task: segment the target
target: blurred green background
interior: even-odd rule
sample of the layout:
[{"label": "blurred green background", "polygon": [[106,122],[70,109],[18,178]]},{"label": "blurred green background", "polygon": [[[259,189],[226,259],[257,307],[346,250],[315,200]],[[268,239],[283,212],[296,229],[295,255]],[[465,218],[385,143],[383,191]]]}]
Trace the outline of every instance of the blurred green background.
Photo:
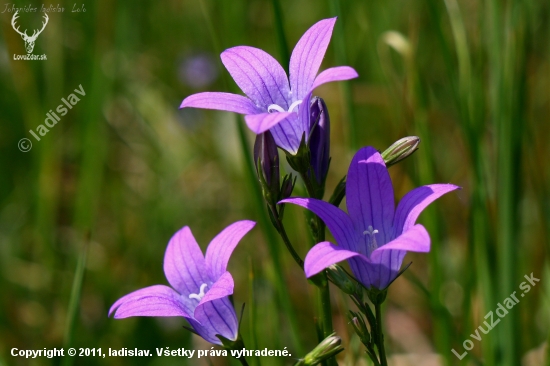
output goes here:
[{"label": "blurred green background", "polygon": [[[327,197],[346,171],[355,150],[368,144],[382,150],[404,135],[419,135],[423,141],[418,152],[390,170],[398,199],[415,186],[437,182],[461,184],[463,190],[440,199],[419,218],[433,237],[430,255],[408,254],[404,262],[414,261],[409,270],[392,285],[385,307],[386,340],[392,365],[549,365],[550,275],[548,248],[550,229],[550,2],[537,0],[386,0],[128,1],[11,1],[0,4],[1,32],[0,51],[0,365],[59,365],[72,359],[23,359],[10,356],[11,348],[38,349],[66,346],[109,349],[175,347],[210,349],[208,345],[182,328],[183,318],[133,318],[119,321],[107,318],[108,307],[120,297],[136,289],[166,282],[162,269],[163,252],[171,235],[184,225],[190,226],[203,250],[214,235],[231,222],[249,218],[260,223],[238,246],[229,266],[237,283],[234,298],[237,310],[246,302],[241,331],[249,348],[288,348],[297,358],[316,345],[314,290],[267,223],[246,152],[251,153],[253,137],[236,114],[177,108],[185,96],[201,91],[236,91],[236,86],[218,60],[222,49],[242,44],[261,48],[283,61],[304,31],[321,18],[340,16],[322,68],[350,64],[361,77],[348,83],[330,83],[315,92],[326,100],[332,121],[332,162],[327,185]],[[34,54],[47,54],[47,61],[13,60],[13,54],[25,54],[23,39],[11,28],[12,12],[4,11],[6,4],[63,7],[63,13],[49,13],[49,24],[37,39]],[[518,288],[530,272],[541,280],[490,333],[484,336],[461,362],[451,352],[464,353],[463,343],[484,322],[484,316]],[[369,364],[344,315],[350,301],[332,289],[334,325],[347,350],[338,359],[342,365]],[[74,365],[227,365],[235,361],[156,357],[146,358],[72,358]],[[87,94],[38,142],[29,134],[80,84]],[[302,258],[311,244],[302,209],[288,207],[285,221]],[[20,14],[21,29],[41,26],[41,12]],[[266,358],[248,360],[253,365],[289,365],[291,360]],[[32,140],[32,150],[24,153],[16,147],[22,137]]]}]

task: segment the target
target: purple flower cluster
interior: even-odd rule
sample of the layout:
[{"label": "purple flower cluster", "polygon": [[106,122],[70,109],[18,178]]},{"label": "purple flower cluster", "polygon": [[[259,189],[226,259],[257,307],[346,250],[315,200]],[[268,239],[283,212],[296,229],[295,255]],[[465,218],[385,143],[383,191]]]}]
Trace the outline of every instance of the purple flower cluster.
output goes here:
[{"label": "purple flower cluster", "polygon": [[[298,171],[304,180],[311,180],[313,186],[319,188],[311,197],[322,197],[330,160],[330,121],[327,108],[323,100],[311,94],[317,86],[333,81],[348,80],[358,76],[354,69],[347,66],[333,67],[318,73],[331,37],[336,18],[320,20],[303,35],[292,52],[288,78],[282,67],[272,56],[257,48],[240,46],[225,50],[221,55],[222,62],[246,96],[217,92],[198,93],[184,99],[180,108],[190,107],[222,110],[244,114],[248,127],[258,135],[254,153],[256,166],[266,201],[271,209],[270,214],[275,225],[282,225],[282,204],[290,203],[304,207],[316,214],[326,225],[335,238],[337,245],[324,241],[315,245],[306,256],[304,266],[306,277],[314,276],[337,262],[347,260],[356,279],[367,289],[385,290],[398,275],[405,255],[409,251],[427,253],[430,249],[430,238],[425,228],[415,222],[422,211],[432,202],[443,195],[460,187],[450,184],[434,184],[416,188],[404,196],[396,208],[393,188],[384,159],[374,147],[364,147],[357,152],[350,164],[345,185],[347,213],[331,203],[313,198],[289,198],[294,182],[291,175],[280,180],[278,147],[286,152],[292,167]],[[222,345],[224,340],[237,341],[239,332],[237,318],[229,296],[233,294],[233,278],[227,270],[228,261],[237,244],[256,224],[251,221],[239,221],[227,227],[211,241],[204,255],[188,227],[181,228],[169,241],[164,258],[164,272],[170,286],[157,285],[140,289],[121,298],[112,305],[108,313],[118,319],[135,316],[182,316],[188,321],[196,333],[211,343]],[[399,153],[406,156],[410,144],[406,144]],[[412,152],[417,147],[419,139],[415,139]]]}]

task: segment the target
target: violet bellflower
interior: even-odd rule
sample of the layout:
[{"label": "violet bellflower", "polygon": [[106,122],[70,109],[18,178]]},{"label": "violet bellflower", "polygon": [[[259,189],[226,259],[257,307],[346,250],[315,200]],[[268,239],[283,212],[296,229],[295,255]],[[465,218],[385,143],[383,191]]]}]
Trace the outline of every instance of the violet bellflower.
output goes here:
[{"label": "violet bellflower", "polygon": [[238,336],[238,323],[235,311],[228,297],[233,293],[234,283],[231,274],[226,270],[229,259],[234,249],[244,235],[254,227],[255,222],[244,220],[231,224],[216,236],[210,243],[204,256],[189,227],[182,227],[170,240],[164,256],[164,273],[171,287],[163,285],[156,285],[137,290],[117,300],[109,309],[109,316],[113,314],[116,319],[138,316],[151,316],[156,317],[181,316],[186,318],[197,334],[213,344],[223,345],[217,334],[234,341]]},{"label": "violet bellflower", "polygon": [[191,107],[229,111],[245,115],[245,120],[249,128],[257,134],[270,130],[278,146],[294,155],[298,150],[303,135],[308,143],[311,126],[309,107],[312,93],[315,88],[328,82],[354,79],[359,75],[353,68],[346,66],[329,68],[317,75],[331,37],[336,18],[320,20],[305,32],[293,50],[290,61],[289,78],[283,68],[272,56],[257,48],[245,46],[239,46],[227,49],[221,55],[222,62],[240,88],[248,97],[230,93],[208,92],[194,94],[184,99],[180,108]]},{"label": "violet bellflower", "polygon": [[346,202],[349,215],[334,205],[320,200],[309,198],[288,198],[280,203],[292,203],[306,208],[318,215],[325,223],[335,238],[338,246],[325,241],[317,244],[309,251],[305,259],[305,276],[310,277],[332,265],[343,260],[347,260],[355,277],[367,288],[385,289],[396,277],[399,271],[404,257],[407,251],[420,252],[430,252],[430,237],[424,226],[416,223],[418,216],[429,204],[446,193],[461,188],[451,184],[435,184],[419,187],[411,191],[403,197],[395,210],[393,187],[385,163],[379,152],[372,147],[364,147],[357,152],[352,161],[348,171],[346,187]]}]

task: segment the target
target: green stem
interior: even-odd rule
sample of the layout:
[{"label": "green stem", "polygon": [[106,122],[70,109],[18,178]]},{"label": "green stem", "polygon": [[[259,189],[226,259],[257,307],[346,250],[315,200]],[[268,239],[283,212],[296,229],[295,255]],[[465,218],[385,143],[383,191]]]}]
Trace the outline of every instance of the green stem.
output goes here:
[{"label": "green stem", "polygon": [[330,296],[330,292],[329,288],[328,281],[326,281],[326,274],[323,273],[324,280],[322,286],[319,286],[320,301],[321,307],[321,315],[322,317],[321,322],[323,329],[323,337],[325,338],[332,334],[333,330],[331,312]]},{"label": "green stem", "polygon": [[[330,291],[326,273],[324,272],[320,275],[324,278],[318,286],[319,294],[321,324],[322,328],[323,338],[325,338],[333,332],[332,317],[332,313],[330,299]],[[314,183],[310,180],[310,176],[307,171],[301,171],[299,173],[303,180],[310,197],[318,199],[322,199],[322,194],[318,193],[324,191],[315,189]],[[325,237],[325,226],[323,221],[315,214],[315,223],[313,232],[314,240],[318,243],[324,241]],[[325,362],[329,365],[335,365],[336,363],[335,358],[330,358]]]},{"label": "green stem", "polygon": [[384,343],[384,339],[382,327],[381,304],[375,303],[375,308],[377,325],[376,330],[376,341],[378,349],[380,361],[381,366],[388,366],[385,351]]},{"label": "green stem", "polygon": [[[347,59],[347,55],[343,25],[342,13],[340,4],[340,0],[329,0],[329,7],[332,14],[339,17],[339,21],[335,25],[334,37],[335,57],[338,65],[348,65]],[[356,151],[358,147],[358,143],[357,136],[358,136],[352,94],[351,85],[349,81],[345,81],[341,83],[349,128],[348,135],[349,144],[353,152]]]},{"label": "green stem", "polygon": [[[67,323],[64,340],[64,346],[68,348],[72,346],[73,342],[74,329],[80,303],[83,282],[87,256],[90,239],[89,234],[87,234],[80,256],[78,260],[73,281],[67,316]],[[65,365],[72,365],[73,357],[65,357],[62,364]]]},{"label": "green stem", "polygon": [[274,11],[275,23],[280,55],[282,59],[281,63],[288,73],[288,67],[290,60],[290,56],[289,51],[287,46],[286,37],[284,31],[284,25],[282,12],[281,7],[279,0],[272,0],[273,9]]},{"label": "green stem", "polygon": [[282,239],[287,249],[290,253],[293,258],[302,270],[304,267],[304,262],[295,250],[287,234],[283,223],[280,217],[277,213],[275,207],[269,207],[272,213],[275,218],[274,223],[276,223],[276,228]]}]

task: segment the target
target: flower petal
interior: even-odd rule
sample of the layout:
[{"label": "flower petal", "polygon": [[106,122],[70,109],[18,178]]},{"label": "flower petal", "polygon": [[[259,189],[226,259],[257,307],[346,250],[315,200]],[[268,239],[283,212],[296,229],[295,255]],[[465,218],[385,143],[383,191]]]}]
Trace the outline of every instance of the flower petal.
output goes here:
[{"label": "flower petal", "polygon": [[418,224],[412,227],[407,231],[395,239],[381,246],[372,252],[370,256],[370,264],[365,268],[361,269],[361,277],[368,278],[369,284],[379,289],[383,289],[389,285],[395,278],[400,269],[404,257],[408,251],[419,252],[429,252],[430,248],[430,238],[428,233],[424,227]]},{"label": "flower petal", "polygon": [[305,132],[306,142],[309,142],[312,125],[311,116],[311,103],[312,91],[309,91],[304,98],[302,102],[299,107],[298,114],[298,121],[297,125],[301,131]]},{"label": "flower petal", "polygon": [[218,281],[222,275],[225,275],[229,259],[233,251],[242,238],[255,226],[255,222],[247,220],[241,220],[230,225],[223,230],[215,237],[211,241],[207,249],[205,258],[207,266],[210,268],[211,274],[212,281]]},{"label": "flower petal", "polygon": [[295,113],[287,112],[276,112],[272,113],[266,113],[250,115],[245,116],[245,120],[247,125],[254,133],[259,134],[264,132],[270,129],[278,124],[286,118],[292,115],[295,115]]},{"label": "flower petal", "polygon": [[357,234],[354,230],[352,221],[346,213],[337,207],[321,200],[310,198],[291,198],[283,200],[278,203],[290,203],[298,205],[308,209],[321,218],[325,223],[340,246],[344,249],[356,251]]},{"label": "flower petal", "polygon": [[238,332],[238,325],[236,313],[228,297],[224,297],[216,300],[207,302],[200,306],[195,311],[195,319],[188,319],[190,323],[198,334],[210,343],[221,345],[221,341],[216,336],[217,333],[231,340],[236,340]]},{"label": "flower petal", "polygon": [[289,116],[271,128],[270,132],[271,132],[278,147],[294,155],[298,150],[302,137],[305,131],[297,113],[292,113]]},{"label": "flower petal", "polygon": [[197,308],[203,305],[204,303],[228,296],[233,294],[234,285],[234,281],[231,274],[228,272],[224,272],[219,278],[210,288],[202,298],[197,306]]},{"label": "flower petal", "polygon": [[407,231],[410,227],[414,225],[418,217],[425,208],[436,199],[447,193],[457,189],[461,189],[462,188],[451,184],[433,184],[416,188],[409,192],[402,198],[397,207],[393,224],[394,230],[394,237],[398,236],[403,232]]},{"label": "flower petal", "polygon": [[293,96],[293,100],[300,100],[306,95],[311,88],[323,59],[331,37],[336,18],[332,18],[319,21],[306,31],[296,45],[292,53],[290,61],[290,83]]},{"label": "flower petal", "polygon": [[323,84],[330,82],[337,81],[341,81],[353,79],[358,77],[358,73],[352,67],[346,66],[338,66],[340,67],[335,67],[327,69],[322,72],[316,77],[311,90],[312,90]]},{"label": "flower petal", "polygon": [[226,111],[249,115],[252,114],[262,113],[262,110],[257,107],[251,100],[243,96],[231,93],[213,92],[204,92],[191,95],[184,99],[179,108],[184,108],[188,107],[210,109]]},{"label": "flower petal", "polygon": [[164,258],[164,271],[167,279],[171,286],[181,294],[183,298],[188,298],[190,294],[196,294],[200,293],[200,286],[205,283],[208,284],[215,281],[209,278],[209,273],[207,273],[207,267],[201,250],[192,234],[190,228],[186,226],[178,231],[174,235],[170,240]]},{"label": "flower petal", "polygon": [[126,295],[115,302],[111,307],[109,311],[109,317],[114,313],[114,318],[118,319],[136,316],[161,316],[159,317],[175,316],[190,317],[189,312],[190,309],[181,302],[181,296],[175,291],[169,287],[161,285],[155,285],[138,290]]},{"label": "flower petal", "polygon": [[276,104],[286,110],[289,108],[290,91],[287,76],[284,70],[281,66],[273,57],[262,50],[253,47],[243,46],[238,46],[226,50],[220,55],[223,63],[237,84],[246,95],[258,106],[265,111],[270,104]]},{"label": "flower petal", "polygon": [[430,238],[428,233],[424,226],[418,224],[413,226],[408,230],[404,232],[404,233],[388,243],[381,246],[372,252],[370,257],[373,262],[380,262],[380,256],[383,251],[392,250],[402,250],[416,252],[430,252]]},{"label": "flower petal", "polygon": [[353,221],[356,229],[359,233],[363,233],[369,226],[378,231],[376,238],[379,245],[388,242],[391,238],[392,233],[391,230],[394,214],[394,195],[392,183],[383,159],[375,148],[368,146],[359,150],[354,157],[350,165],[347,178],[346,189],[346,202],[349,215]]},{"label": "flower petal", "polygon": [[328,267],[334,264],[352,257],[361,256],[361,254],[356,252],[344,249],[325,241],[317,244],[313,247],[310,250],[306,256],[304,264],[304,268],[307,278],[319,273]]},{"label": "flower petal", "polygon": [[380,289],[386,288],[396,277],[400,269],[403,259],[406,254],[406,251],[398,250],[387,250],[381,252],[377,259],[379,262],[375,262],[372,257],[370,262],[365,260],[363,256],[359,256],[351,258],[348,261],[351,269],[356,278],[367,288],[374,287]]}]

